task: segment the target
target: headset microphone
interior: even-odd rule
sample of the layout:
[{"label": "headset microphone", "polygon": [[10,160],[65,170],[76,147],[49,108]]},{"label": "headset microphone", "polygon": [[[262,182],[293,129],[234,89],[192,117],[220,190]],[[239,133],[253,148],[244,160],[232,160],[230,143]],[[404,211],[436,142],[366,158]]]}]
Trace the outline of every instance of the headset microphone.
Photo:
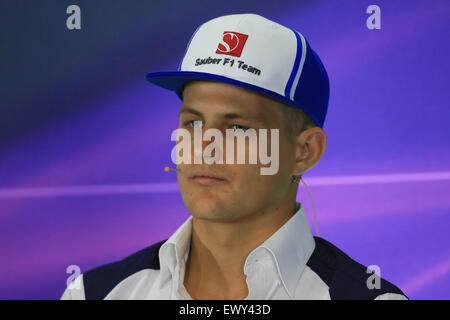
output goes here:
[{"label": "headset microphone", "polygon": [[180,170],[178,169],[174,169],[167,166],[164,168],[165,173],[166,172],[167,172],[171,170],[176,171]]},{"label": "headset microphone", "polygon": [[303,183],[307,190],[309,194],[310,199],[312,206],[314,221],[315,226],[316,230],[317,236],[320,236],[319,233],[316,217],[314,206],[310,190],[309,189],[306,184],[302,178],[300,178],[300,181]]}]

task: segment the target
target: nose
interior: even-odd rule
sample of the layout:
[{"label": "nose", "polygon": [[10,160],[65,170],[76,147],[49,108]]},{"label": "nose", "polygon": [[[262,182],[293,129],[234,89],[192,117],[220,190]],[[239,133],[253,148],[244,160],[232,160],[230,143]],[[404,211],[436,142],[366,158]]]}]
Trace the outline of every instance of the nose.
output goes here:
[{"label": "nose", "polygon": [[212,164],[216,159],[216,162],[222,158],[223,154],[223,133],[218,129],[214,127],[210,127],[204,126],[203,128],[194,128],[194,141],[193,145],[194,151],[194,164],[202,164],[200,163]]}]

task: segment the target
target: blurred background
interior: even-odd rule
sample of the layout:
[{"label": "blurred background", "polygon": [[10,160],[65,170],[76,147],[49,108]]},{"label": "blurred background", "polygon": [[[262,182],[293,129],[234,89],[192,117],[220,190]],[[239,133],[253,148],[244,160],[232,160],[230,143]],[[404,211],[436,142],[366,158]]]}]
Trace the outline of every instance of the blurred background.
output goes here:
[{"label": "blurred background", "polygon": [[[170,152],[174,145],[169,136],[178,124],[177,112],[182,103],[175,94],[146,82],[145,75],[151,71],[176,70],[191,36],[199,24],[218,16],[237,13],[256,13],[301,32],[321,58],[330,76],[330,103],[324,127],[329,142],[321,162],[303,176],[313,196],[320,234],[363,265],[379,265],[382,277],[399,286],[410,299],[450,299],[450,139],[449,40],[450,3],[446,1],[348,1],[324,0],[268,1],[258,0],[236,1],[147,1],[141,0],[47,1],[0,0],[0,299],[59,299],[65,289],[69,265],[77,265],[83,272],[100,265],[120,259],[155,242],[168,238],[189,216],[179,193],[175,172],[163,172],[166,165],[172,166]],[[66,8],[74,3],[81,8],[81,30],[68,30]],[[366,25],[368,6],[374,4],[381,8],[381,29],[369,30]],[[314,234],[311,202],[304,186],[300,184],[298,199],[304,205]]]}]

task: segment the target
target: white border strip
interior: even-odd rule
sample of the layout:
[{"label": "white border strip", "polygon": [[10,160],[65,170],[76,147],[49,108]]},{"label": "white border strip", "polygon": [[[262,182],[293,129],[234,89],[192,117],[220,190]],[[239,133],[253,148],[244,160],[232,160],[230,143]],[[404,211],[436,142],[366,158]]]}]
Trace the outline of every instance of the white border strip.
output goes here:
[{"label": "white border strip", "polygon": [[302,47],[302,54],[298,70],[291,88],[290,95],[290,99],[293,100],[294,100],[294,96],[297,86],[299,79],[303,69],[304,64],[306,57],[306,42],[303,36],[295,30],[293,31],[298,34],[301,39]]}]

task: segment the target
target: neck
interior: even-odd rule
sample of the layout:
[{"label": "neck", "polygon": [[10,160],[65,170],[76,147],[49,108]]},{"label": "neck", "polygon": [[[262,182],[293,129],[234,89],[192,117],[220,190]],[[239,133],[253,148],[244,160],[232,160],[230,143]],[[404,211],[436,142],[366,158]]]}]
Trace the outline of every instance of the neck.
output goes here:
[{"label": "neck", "polygon": [[220,293],[220,298],[228,298],[236,299],[240,296],[245,297],[248,293],[244,271],[245,261],[250,252],[260,245],[290,219],[295,211],[295,200],[294,203],[278,204],[247,216],[243,219],[233,222],[219,222],[210,220],[193,218],[193,227],[190,254],[186,265],[185,286],[192,296],[200,297],[201,293]]}]

